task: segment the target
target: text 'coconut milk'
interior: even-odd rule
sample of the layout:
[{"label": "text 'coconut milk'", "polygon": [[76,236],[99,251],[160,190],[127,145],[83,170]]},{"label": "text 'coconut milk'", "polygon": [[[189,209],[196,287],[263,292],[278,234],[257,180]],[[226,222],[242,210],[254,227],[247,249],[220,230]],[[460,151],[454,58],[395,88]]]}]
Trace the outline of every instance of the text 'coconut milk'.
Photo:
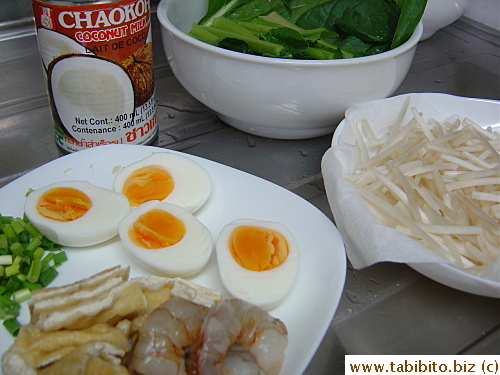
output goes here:
[{"label": "text 'coconut milk'", "polygon": [[68,153],[100,145],[111,144],[149,144],[154,140],[157,130],[156,109],[153,74],[153,58],[149,0],[84,1],[32,0],[41,59],[45,70],[57,145]]}]

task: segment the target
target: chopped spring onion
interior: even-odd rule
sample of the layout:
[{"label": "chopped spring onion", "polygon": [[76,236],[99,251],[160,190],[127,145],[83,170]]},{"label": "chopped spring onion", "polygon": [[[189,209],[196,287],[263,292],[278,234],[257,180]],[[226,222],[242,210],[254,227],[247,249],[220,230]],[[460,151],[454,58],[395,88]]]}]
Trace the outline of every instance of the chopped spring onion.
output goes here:
[{"label": "chopped spring onion", "polygon": [[41,273],[39,279],[39,283],[44,287],[45,287],[51,283],[55,278],[58,274],[58,272],[55,268],[51,267],[46,267]]},{"label": "chopped spring onion", "polygon": [[54,263],[56,266],[61,264],[66,261],[68,260],[66,253],[63,251],[61,251],[57,253],[54,253],[53,259]]},{"label": "chopped spring onion", "polygon": [[33,258],[36,259],[41,259],[45,250],[41,247],[39,247],[33,251]]},{"label": "chopped spring onion", "polygon": [[0,297],[0,319],[7,319],[11,317],[17,317],[19,314],[20,307],[19,303],[16,302],[5,296],[5,291]]},{"label": "chopped spring onion", "polygon": [[38,280],[40,276],[42,269],[43,264],[41,263],[43,262],[38,259],[33,259],[31,263],[30,268],[27,275],[27,281],[28,281],[32,283],[36,283]]},{"label": "chopped spring onion", "polygon": [[54,255],[53,253],[49,253],[42,259],[42,263],[46,265],[50,263],[49,262],[53,259]]},{"label": "chopped spring onion", "polygon": [[33,251],[39,247],[42,243],[41,239],[39,238],[34,238],[25,246],[25,250],[29,251]]},{"label": "chopped spring onion", "polygon": [[12,254],[7,254],[5,255],[1,255],[0,258],[0,265],[11,265],[13,262]]},{"label": "chopped spring onion", "polygon": [[3,233],[9,237],[16,237],[16,234],[14,230],[10,224],[3,224],[1,228]]},{"label": "chopped spring onion", "polygon": [[23,288],[16,291],[12,294],[12,297],[15,302],[20,303],[31,298],[31,290],[28,288]]},{"label": "chopped spring onion", "polygon": [[37,238],[41,239],[43,236],[40,232],[32,223],[28,222],[25,227],[25,229],[29,235],[33,238]]},{"label": "chopped spring onion", "polygon": [[21,326],[17,319],[21,307],[20,303],[31,297],[31,291],[45,287],[51,283],[58,274],[56,268],[68,259],[65,252],[61,251],[62,246],[47,239],[40,232],[26,217],[20,218],[0,215],[0,320],[4,320],[3,325],[15,337]]},{"label": "chopped spring onion", "polygon": [[5,320],[4,320],[3,324],[4,326],[12,336],[16,337],[17,336],[19,331],[22,326],[18,321],[16,318],[10,318]]},{"label": "chopped spring onion", "polygon": [[24,282],[23,280],[23,287],[26,288],[31,289],[29,290],[34,290],[42,288],[42,286],[40,284],[31,282],[29,280],[25,280]]},{"label": "chopped spring onion", "polygon": [[7,249],[8,247],[8,236],[6,234],[2,233],[0,235],[0,249]]},{"label": "chopped spring onion", "polygon": [[9,247],[10,252],[14,255],[16,256],[20,256],[24,250],[24,248],[21,244],[20,242],[13,242]]},{"label": "chopped spring onion", "polygon": [[19,263],[13,263],[13,264],[7,267],[5,267],[5,274],[4,276],[8,278],[19,273],[20,272],[19,267]]},{"label": "chopped spring onion", "polygon": [[10,224],[15,234],[17,235],[21,234],[24,230],[24,226],[22,221],[20,219],[16,218]]}]

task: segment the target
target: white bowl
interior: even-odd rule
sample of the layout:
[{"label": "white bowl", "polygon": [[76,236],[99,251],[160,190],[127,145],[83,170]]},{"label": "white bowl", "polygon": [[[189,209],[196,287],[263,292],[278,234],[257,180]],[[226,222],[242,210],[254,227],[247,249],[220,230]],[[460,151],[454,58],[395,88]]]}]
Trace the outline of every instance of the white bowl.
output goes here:
[{"label": "white bowl", "polygon": [[352,59],[315,61],[282,59],[248,55],[216,47],[197,40],[187,35],[192,23],[198,21],[206,12],[208,0],[163,0],[158,4],[157,13],[160,22],[164,49],[171,68],[175,76],[188,92],[211,109],[226,123],[245,132],[266,137],[284,139],[297,139],[310,138],[332,133],[349,106],[389,96],[398,88],[407,74],[423,29],[421,22],[409,40],[398,48],[376,55]]},{"label": "white bowl", "polygon": [[424,28],[423,33],[420,39],[422,41],[427,39],[434,35],[435,32],[444,27],[449,25],[461,17],[464,13],[468,4],[468,0],[428,0],[422,19],[423,26]]},{"label": "white bowl", "polygon": [[[386,131],[387,127],[395,122],[403,102],[409,96],[411,100],[410,105],[416,107],[423,115],[425,119],[433,118],[438,121],[443,122],[451,118],[456,114],[463,118],[467,117],[483,127],[490,127],[500,132],[500,101],[462,97],[438,93],[412,93],[379,100],[352,107],[346,112],[346,117],[337,128],[332,140],[332,146],[324,155],[322,161],[322,170],[327,197],[337,226],[343,238],[349,260],[354,268],[361,269],[379,262],[388,262],[405,263],[424,275],[438,282],[461,291],[489,297],[500,298],[500,257],[482,271],[473,272],[453,265],[423,245],[393,228],[379,224],[375,217],[361,197],[343,177],[354,171],[356,164],[355,137],[350,124],[360,118],[366,118],[377,135]],[[404,122],[410,117],[409,113]]]}]

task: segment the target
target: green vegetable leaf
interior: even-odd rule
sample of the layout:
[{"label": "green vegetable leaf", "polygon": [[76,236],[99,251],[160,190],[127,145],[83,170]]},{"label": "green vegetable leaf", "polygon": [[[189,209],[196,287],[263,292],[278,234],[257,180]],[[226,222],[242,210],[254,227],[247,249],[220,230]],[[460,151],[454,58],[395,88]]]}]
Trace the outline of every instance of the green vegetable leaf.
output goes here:
[{"label": "green vegetable leaf", "polygon": [[239,52],[274,57],[309,59],[350,58],[380,53],[404,43],[413,32],[423,13],[427,0],[209,0],[208,12],[197,24],[193,24],[189,35],[210,44]]},{"label": "green vegetable leaf", "polygon": [[384,52],[388,50],[390,46],[390,42],[385,42],[387,43],[373,44],[366,52],[365,50],[365,55],[373,55],[378,54]]},{"label": "green vegetable leaf", "polygon": [[308,47],[302,54],[302,58],[307,59],[325,60],[337,59],[341,59],[344,57],[342,51],[339,49],[332,50],[332,49],[325,48]]},{"label": "green vegetable leaf", "polygon": [[289,3],[290,3],[290,0],[281,0],[281,4],[285,7],[287,13],[291,15],[292,13],[292,9]]},{"label": "green vegetable leaf", "polygon": [[392,0],[395,4],[399,11],[400,14],[402,9],[403,7],[403,3],[404,5],[405,0]]},{"label": "green vegetable leaf", "polygon": [[399,2],[403,2],[399,19],[396,31],[393,40],[391,44],[391,49],[395,48],[406,42],[410,37],[413,33],[416,27],[420,21],[425,10],[427,4],[427,0],[396,0]]},{"label": "green vegetable leaf", "polygon": [[337,21],[336,25],[344,32],[349,35],[355,36],[366,42],[384,42],[392,40],[398,23],[398,13],[397,9],[394,5],[383,0],[366,0],[344,10],[345,11]]},{"label": "green vegetable leaf", "polygon": [[274,8],[282,3],[282,0],[252,0],[238,7],[235,7],[225,14],[225,17],[233,21],[242,21],[251,19],[271,12]]},{"label": "green vegetable leaf", "polygon": [[285,47],[285,51],[289,52],[292,56],[300,53],[309,47],[309,44],[299,32],[293,29],[285,27],[271,29],[267,34],[262,35],[262,39],[270,42],[282,45]]},{"label": "green vegetable leaf", "polygon": [[346,10],[355,6],[364,0],[332,0],[323,2],[303,13],[297,20],[297,25],[305,29],[311,29],[324,27],[330,30],[335,30],[335,26],[337,22],[343,15]]},{"label": "green vegetable leaf", "polygon": [[216,18],[220,17],[224,17],[228,18],[227,15],[231,13],[236,9],[243,6],[255,0],[209,0],[208,8],[206,13],[198,23],[200,25],[205,25],[210,26]]},{"label": "green vegetable leaf", "polygon": [[203,18],[197,23],[200,25],[205,25],[210,26],[217,17],[224,17],[233,21],[239,21],[248,20],[270,12],[276,7],[280,5],[283,6],[283,1],[289,1],[287,0],[210,0],[209,2],[207,11]]},{"label": "green vegetable leaf", "polygon": [[251,49],[249,47],[248,43],[245,42],[239,39],[233,38],[223,38],[218,44],[219,47],[237,52],[249,54],[251,53]]},{"label": "green vegetable leaf", "polygon": [[291,11],[291,13],[285,9],[285,6],[276,6],[275,11],[279,13],[286,18],[291,22],[295,23],[300,16],[305,12],[321,3],[325,2],[325,0],[290,0],[288,3],[288,7]]},{"label": "green vegetable leaf", "polygon": [[354,53],[356,52],[361,53],[365,53],[372,45],[355,36],[348,36],[340,45],[340,47],[346,50]]},{"label": "green vegetable leaf", "polygon": [[241,2],[241,0],[209,0],[208,7],[207,11],[203,18],[197,23],[200,25],[211,25],[214,19],[218,17],[223,15],[226,11],[237,4]]}]

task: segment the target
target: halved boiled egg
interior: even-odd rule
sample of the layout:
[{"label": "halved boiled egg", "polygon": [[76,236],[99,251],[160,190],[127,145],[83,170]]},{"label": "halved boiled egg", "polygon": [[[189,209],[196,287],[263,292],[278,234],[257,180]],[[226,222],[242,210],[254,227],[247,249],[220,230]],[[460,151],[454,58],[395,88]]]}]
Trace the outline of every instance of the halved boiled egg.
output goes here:
[{"label": "halved boiled egg", "polygon": [[207,200],[211,191],[211,180],[206,170],[193,160],[181,155],[169,152],[156,152],[148,157],[125,167],[116,175],[113,185],[114,190],[123,194],[129,199],[131,206],[135,207],[150,200],[157,200],[178,205],[192,212],[198,210]]},{"label": "halved boiled egg", "polygon": [[25,214],[37,229],[50,240],[62,245],[78,247],[93,245],[103,242],[115,236],[118,232],[118,225],[120,221],[130,210],[130,206],[126,197],[114,191],[96,186],[88,182],[72,180],[68,181],[57,182],[35,190],[28,195],[25,204]]},{"label": "halved boiled egg", "polygon": [[158,201],[149,201],[132,210],[119,224],[119,236],[124,247],[135,261],[151,271],[164,275],[176,277],[192,275],[204,268],[208,261],[212,252],[213,244],[210,232],[201,222],[188,211],[177,205]]},{"label": "halved boiled egg", "polygon": [[291,233],[282,223],[251,219],[239,219],[228,224],[222,229],[216,243],[217,260],[221,279],[225,287],[234,297],[238,297],[263,308],[268,309],[277,305],[283,300],[292,287],[297,276],[299,259],[297,243]]}]

